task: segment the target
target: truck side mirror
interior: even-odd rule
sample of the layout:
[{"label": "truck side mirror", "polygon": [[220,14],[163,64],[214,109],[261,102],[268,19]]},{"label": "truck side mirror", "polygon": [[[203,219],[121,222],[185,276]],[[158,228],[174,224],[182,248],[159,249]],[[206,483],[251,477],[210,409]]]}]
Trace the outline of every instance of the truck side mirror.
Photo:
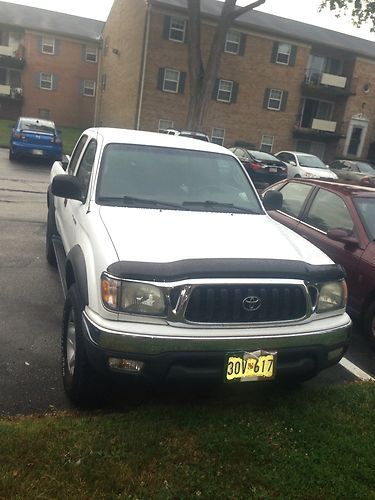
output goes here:
[{"label": "truck side mirror", "polygon": [[75,200],[82,201],[82,191],[80,182],[78,178],[74,176],[61,174],[54,177],[52,181],[52,194],[59,197]]},{"label": "truck side mirror", "polygon": [[276,190],[269,190],[264,194],[263,198],[263,202],[264,208],[268,211],[279,210],[282,208],[283,198],[282,193]]}]

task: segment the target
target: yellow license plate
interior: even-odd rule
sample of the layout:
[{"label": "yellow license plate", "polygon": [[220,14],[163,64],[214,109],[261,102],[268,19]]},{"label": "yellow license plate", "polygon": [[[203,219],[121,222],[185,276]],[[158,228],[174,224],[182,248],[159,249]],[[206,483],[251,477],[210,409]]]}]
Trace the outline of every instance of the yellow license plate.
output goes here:
[{"label": "yellow license plate", "polygon": [[264,380],[269,380],[275,377],[276,369],[276,352],[259,351],[254,352],[234,353],[227,356],[225,379],[227,382],[234,381],[238,381],[242,382]]}]

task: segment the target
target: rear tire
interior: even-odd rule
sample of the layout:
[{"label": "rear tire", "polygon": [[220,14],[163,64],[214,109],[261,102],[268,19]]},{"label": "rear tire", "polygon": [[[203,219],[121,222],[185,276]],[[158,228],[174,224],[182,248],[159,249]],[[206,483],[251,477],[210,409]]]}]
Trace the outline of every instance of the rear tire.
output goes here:
[{"label": "rear tire", "polygon": [[100,406],[103,401],[105,392],[105,386],[102,380],[90,363],[85,349],[82,325],[82,309],[79,298],[78,291],[76,284],[72,284],[68,291],[64,306],[61,348],[62,348],[62,375],[64,388],[71,401],[79,406],[88,407]]},{"label": "rear tire", "polygon": [[369,341],[371,345],[371,346],[375,351],[375,301],[374,301],[369,304],[369,305],[364,315],[364,319],[363,324],[365,334]]}]

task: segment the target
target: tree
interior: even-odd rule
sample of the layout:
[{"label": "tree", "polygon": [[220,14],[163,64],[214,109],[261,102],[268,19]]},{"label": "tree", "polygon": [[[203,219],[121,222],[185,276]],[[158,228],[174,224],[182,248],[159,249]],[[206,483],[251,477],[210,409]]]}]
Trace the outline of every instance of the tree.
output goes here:
[{"label": "tree", "polygon": [[363,0],[323,0],[320,6],[320,11],[325,8],[329,8],[331,11],[336,11],[338,17],[340,16],[341,12],[346,13],[350,12],[353,23],[355,26],[360,27],[364,23],[369,22],[372,26],[371,31],[375,31],[375,1]]},{"label": "tree", "polygon": [[236,0],[224,0],[223,7],[216,28],[206,64],[203,63],[201,45],[201,15],[200,0],[188,0],[189,33],[190,37],[189,42],[189,60],[188,58],[190,91],[189,110],[187,122],[187,126],[189,130],[197,131],[202,129],[202,126],[207,113],[208,106],[214,87],[228,30],[235,20],[243,14],[254,9],[265,2],[265,0],[259,0],[242,7],[236,7]]}]

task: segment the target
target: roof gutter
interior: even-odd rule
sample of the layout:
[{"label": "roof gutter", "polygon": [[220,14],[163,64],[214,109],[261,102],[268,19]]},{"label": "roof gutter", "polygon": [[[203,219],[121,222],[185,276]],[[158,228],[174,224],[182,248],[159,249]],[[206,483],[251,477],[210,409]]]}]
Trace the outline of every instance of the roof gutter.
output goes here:
[{"label": "roof gutter", "polygon": [[145,22],[144,34],[143,45],[141,66],[140,81],[138,97],[137,113],[135,129],[138,130],[140,129],[141,116],[142,114],[143,98],[145,81],[146,69],[149,41],[150,24],[151,14],[151,4],[150,0],[145,0],[147,8]]}]

